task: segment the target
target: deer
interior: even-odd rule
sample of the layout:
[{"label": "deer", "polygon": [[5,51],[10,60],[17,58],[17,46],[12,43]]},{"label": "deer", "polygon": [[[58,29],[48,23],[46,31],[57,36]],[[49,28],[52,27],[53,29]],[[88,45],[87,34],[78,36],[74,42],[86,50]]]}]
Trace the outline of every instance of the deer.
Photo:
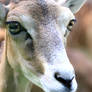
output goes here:
[{"label": "deer", "polygon": [[74,14],[82,7],[86,0],[60,0],[62,1],[56,0],[11,0],[9,4],[7,5],[0,3],[0,26],[4,31],[5,29],[5,39],[4,46],[0,62],[0,92],[28,92],[32,89],[32,85],[35,85],[40,88],[45,92],[75,92],[77,89],[77,85],[75,73],[74,69],[68,58],[65,48],[66,41],[67,37],[76,21]]}]

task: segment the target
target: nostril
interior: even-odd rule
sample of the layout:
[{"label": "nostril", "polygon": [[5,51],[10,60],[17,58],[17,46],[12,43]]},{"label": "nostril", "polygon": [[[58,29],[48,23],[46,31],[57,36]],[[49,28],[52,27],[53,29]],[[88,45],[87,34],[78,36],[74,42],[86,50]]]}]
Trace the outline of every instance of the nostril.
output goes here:
[{"label": "nostril", "polygon": [[54,76],[55,78],[55,79],[64,85],[68,88],[70,89],[71,87],[71,83],[74,78],[73,76],[72,79],[66,79],[62,78],[60,74],[57,72],[57,74],[56,72]]}]

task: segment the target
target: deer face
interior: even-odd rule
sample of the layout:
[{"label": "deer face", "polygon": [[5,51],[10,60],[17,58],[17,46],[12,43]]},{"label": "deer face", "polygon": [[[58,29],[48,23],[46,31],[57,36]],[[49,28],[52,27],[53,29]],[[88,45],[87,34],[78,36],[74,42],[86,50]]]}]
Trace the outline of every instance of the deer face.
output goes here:
[{"label": "deer face", "polygon": [[77,83],[76,83],[74,70],[71,64],[70,63],[66,53],[65,46],[64,46],[66,38],[73,25],[75,21],[75,18],[71,10],[63,5],[62,6],[53,1],[37,0],[29,0],[27,1],[22,1],[17,4],[8,12],[7,17],[5,21],[6,22],[7,34],[7,56],[10,64],[12,68],[16,70],[20,69],[23,73],[26,78],[36,85],[42,88],[43,88],[44,91],[49,92],[75,92],[77,87]]}]

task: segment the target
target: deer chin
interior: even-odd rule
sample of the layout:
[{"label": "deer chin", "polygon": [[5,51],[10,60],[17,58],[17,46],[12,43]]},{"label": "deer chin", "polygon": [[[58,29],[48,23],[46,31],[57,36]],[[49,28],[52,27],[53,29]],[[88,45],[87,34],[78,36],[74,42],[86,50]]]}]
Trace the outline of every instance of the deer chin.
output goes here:
[{"label": "deer chin", "polygon": [[[71,87],[69,88],[64,84],[62,82],[60,82],[55,79],[55,77],[52,76],[56,76],[54,75],[55,71],[57,71],[57,69],[54,68],[54,69],[52,69],[53,65],[49,66],[48,69],[46,69],[45,74],[41,76],[40,82],[41,81],[41,84],[42,84],[44,91],[46,91],[46,92],[76,92],[77,89],[77,83],[75,78],[75,76],[74,76],[74,79],[72,80],[72,82],[71,82]],[[66,65],[67,67],[69,67],[69,65],[66,64],[64,65],[64,64],[63,65],[59,63],[59,64],[55,64],[57,68],[58,67],[59,70],[61,68],[61,66],[65,67],[65,65]],[[63,75],[66,80],[67,76],[69,76],[69,74],[67,74],[67,76],[66,76],[66,74],[65,75]],[[73,75],[72,72],[70,72],[70,75]],[[70,64],[70,68],[72,68]],[[65,71],[64,69],[62,73]],[[48,69],[50,69],[48,70]],[[67,69],[66,70],[67,71]],[[47,67],[46,68],[47,68]],[[75,75],[75,74],[74,75]]]},{"label": "deer chin", "polygon": [[[67,72],[69,71],[67,70],[69,68],[70,69],[73,70],[73,68],[71,64],[70,63],[66,64],[63,64],[58,63],[60,64],[55,64],[56,66],[56,68],[54,68],[53,69],[53,65],[49,65],[46,63],[44,63],[44,67],[46,70],[44,74],[37,73],[34,68],[30,65],[28,64],[30,63],[26,63],[29,61],[26,61],[21,58],[19,58],[19,61],[23,61],[21,62],[23,63],[20,62],[21,68],[24,75],[28,80],[34,84],[42,89],[46,92],[75,92],[77,89],[77,83],[74,75],[74,78],[71,83],[71,88],[67,88],[67,86],[66,86],[62,83],[61,83],[55,79],[56,78],[52,76],[54,76],[54,72],[58,70],[59,68],[61,70],[60,67],[61,69],[61,65],[64,67],[66,67],[67,65],[68,68],[66,69]],[[70,74],[71,75],[73,75],[71,71]],[[65,76],[67,78],[66,74],[64,75],[62,76]],[[57,68],[57,66],[58,68],[57,70]],[[70,64],[70,67],[69,66]],[[63,71],[64,73],[64,70]]]},{"label": "deer chin", "polygon": [[21,67],[22,71],[25,77],[31,82],[42,89],[46,92],[76,92],[77,88],[77,83],[75,78],[72,80],[71,84],[71,88],[67,88],[64,84],[59,82],[53,77],[54,75],[52,71],[48,71],[48,72],[42,75],[41,75],[34,71],[33,67],[28,68],[25,63],[24,65],[22,62]]}]

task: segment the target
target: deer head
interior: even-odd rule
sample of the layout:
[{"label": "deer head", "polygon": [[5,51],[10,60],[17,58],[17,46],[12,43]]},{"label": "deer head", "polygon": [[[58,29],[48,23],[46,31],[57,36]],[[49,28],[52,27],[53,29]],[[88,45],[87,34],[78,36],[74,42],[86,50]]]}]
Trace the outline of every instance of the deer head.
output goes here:
[{"label": "deer head", "polygon": [[6,29],[6,42],[7,58],[10,65],[14,70],[14,72],[21,70],[24,76],[34,84],[38,86],[47,92],[75,92],[77,88],[77,84],[75,78],[75,73],[73,68],[67,56],[65,48],[65,41],[67,37],[67,36],[71,30],[73,25],[75,22],[75,18],[73,14],[73,13],[77,13],[76,12],[85,1],[86,0],[63,0],[59,1],[49,0],[12,0],[10,4],[8,6],[4,6],[0,4],[0,25],[5,25]]}]

